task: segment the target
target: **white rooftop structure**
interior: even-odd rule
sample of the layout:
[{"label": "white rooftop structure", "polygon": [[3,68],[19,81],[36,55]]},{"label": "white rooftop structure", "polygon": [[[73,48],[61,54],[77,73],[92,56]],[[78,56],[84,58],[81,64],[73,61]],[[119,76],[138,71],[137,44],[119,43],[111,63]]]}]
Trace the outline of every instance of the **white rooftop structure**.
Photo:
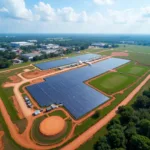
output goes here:
[{"label": "white rooftop structure", "polygon": [[14,47],[27,46],[34,46],[36,44],[29,42],[11,42],[11,46]]}]

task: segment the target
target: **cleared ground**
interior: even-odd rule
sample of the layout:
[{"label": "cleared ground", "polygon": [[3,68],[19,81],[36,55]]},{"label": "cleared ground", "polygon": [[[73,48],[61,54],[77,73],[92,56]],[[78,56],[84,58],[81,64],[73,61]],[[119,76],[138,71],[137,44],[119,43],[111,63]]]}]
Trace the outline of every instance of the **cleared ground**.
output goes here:
[{"label": "cleared ground", "polygon": [[66,126],[67,126],[65,131],[59,136],[54,138],[48,137],[50,136],[45,136],[42,134],[41,133],[39,130],[39,126],[42,121],[46,118],[48,117],[45,116],[43,116],[39,118],[34,121],[31,131],[31,136],[33,140],[34,138],[34,142],[35,141],[40,145],[49,145],[61,142],[70,132],[72,127],[72,123],[71,120],[67,119],[66,122]]},{"label": "cleared ground", "polygon": [[125,66],[118,69],[118,72],[127,73],[127,74],[131,74],[139,76],[143,75],[143,74],[149,70],[149,68],[144,66],[136,65],[135,63],[131,63],[127,65],[125,65]]},{"label": "cleared ground", "polygon": [[137,78],[135,77],[126,75],[121,73],[116,72],[113,72],[109,73],[103,76],[101,76],[89,82],[89,84],[90,84],[94,87],[108,94],[112,94],[121,90],[122,90],[127,87],[131,84],[136,81]]}]

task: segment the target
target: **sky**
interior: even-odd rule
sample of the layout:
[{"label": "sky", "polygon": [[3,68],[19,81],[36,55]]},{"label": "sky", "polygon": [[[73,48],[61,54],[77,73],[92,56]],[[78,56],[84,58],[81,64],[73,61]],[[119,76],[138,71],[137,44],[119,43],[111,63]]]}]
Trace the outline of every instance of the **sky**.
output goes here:
[{"label": "sky", "polygon": [[0,0],[0,33],[96,33],[101,34],[99,33],[108,34],[150,34],[150,0]]}]

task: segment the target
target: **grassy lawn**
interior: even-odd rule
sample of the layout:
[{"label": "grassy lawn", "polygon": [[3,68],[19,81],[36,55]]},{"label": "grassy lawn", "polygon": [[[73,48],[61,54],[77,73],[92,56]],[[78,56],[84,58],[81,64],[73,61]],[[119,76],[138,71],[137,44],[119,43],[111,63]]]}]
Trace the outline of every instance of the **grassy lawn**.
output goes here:
[{"label": "grassy lawn", "polygon": [[47,117],[45,116],[43,116],[39,118],[34,121],[31,131],[31,136],[37,143],[38,144],[44,145],[48,145],[61,142],[63,138],[65,138],[69,133],[72,127],[72,121],[68,119],[67,121],[66,119],[67,128],[64,134],[63,134],[59,137],[55,139],[53,139],[49,137],[42,135],[39,130],[39,126],[42,120],[43,120]]},{"label": "grassy lawn", "polygon": [[23,88],[24,87],[30,84],[30,82],[28,82],[20,86],[19,91],[22,93],[24,93]]},{"label": "grassy lawn", "polygon": [[109,73],[103,76],[101,76],[91,81],[90,84],[96,88],[100,90],[106,92],[104,93],[112,94],[125,88],[131,84],[135,81],[136,81],[137,78],[135,77],[122,74],[121,74],[117,72],[113,72]]},{"label": "grassy lawn", "polygon": [[67,117],[63,111],[59,110],[58,110],[56,111],[55,111],[51,113],[47,114],[50,116],[59,116],[63,118],[66,118]]},{"label": "grassy lawn", "polygon": [[124,45],[119,45],[121,46],[117,48],[112,51],[111,50],[109,51],[103,52],[100,54],[105,55],[111,55],[112,52],[125,51],[127,50],[129,54],[129,56],[125,57],[123,56],[119,58],[122,58],[129,59],[135,61],[136,61],[142,64],[146,65],[150,65],[150,59],[149,61],[150,55],[150,48],[149,46],[145,46],[131,45],[126,45],[124,48]]},{"label": "grassy lawn", "polygon": [[130,63],[118,69],[117,68],[118,72],[120,72],[130,74],[131,74],[135,75],[140,76],[147,72],[149,69],[149,68],[145,66],[137,65],[136,64],[132,62],[133,63]]},{"label": "grassy lawn", "polygon": [[[140,83],[148,74],[133,86],[127,90],[126,90],[124,94],[120,95],[121,94],[116,95],[116,100],[109,106],[100,111],[101,113],[101,118],[102,118],[106,115],[116,106],[126,97],[127,97],[127,96],[136,86],[140,84]],[[93,136],[90,140],[87,140],[89,141],[79,147],[78,150],[84,150],[84,149],[88,150],[92,150],[95,143],[100,137],[104,136],[107,132],[106,126],[105,126],[94,135]],[[150,81],[148,82],[147,82],[136,96],[132,99],[128,105],[132,105],[134,101],[135,101],[137,96],[141,95],[142,92],[150,87]],[[78,132],[79,133],[77,134],[81,134],[82,126],[86,126],[86,124],[82,125],[80,127],[80,133]],[[77,130],[79,131],[79,129]]]}]

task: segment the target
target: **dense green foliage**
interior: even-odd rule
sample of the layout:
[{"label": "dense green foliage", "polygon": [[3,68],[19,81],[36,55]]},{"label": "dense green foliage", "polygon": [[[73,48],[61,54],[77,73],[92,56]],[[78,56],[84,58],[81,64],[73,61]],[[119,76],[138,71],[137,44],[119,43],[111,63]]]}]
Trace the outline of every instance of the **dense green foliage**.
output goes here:
[{"label": "dense green foliage", "polygon": [[12,64],[12,61],[11,60],[15,58],[16,58],[16,54],[14,52],[8,51],[0,51],[0,69],[7,68]]},{"label": "dense green foliage", "polygon": [[118,110],[119,118],[112,119],[107,126],[108,134],[107,132],[106,136],[102,137],[95,143],[94,148],[96,150],[105,150],[105,149],[109,150],[113,149],[114,150],[118,149],[127,150],[150,150],[150,99],[149,94],[150,96],[150,90],[146,90],[148,91],[144,91],[142,96],[138,96],[137,99],[132,106],[120,106]]}]

